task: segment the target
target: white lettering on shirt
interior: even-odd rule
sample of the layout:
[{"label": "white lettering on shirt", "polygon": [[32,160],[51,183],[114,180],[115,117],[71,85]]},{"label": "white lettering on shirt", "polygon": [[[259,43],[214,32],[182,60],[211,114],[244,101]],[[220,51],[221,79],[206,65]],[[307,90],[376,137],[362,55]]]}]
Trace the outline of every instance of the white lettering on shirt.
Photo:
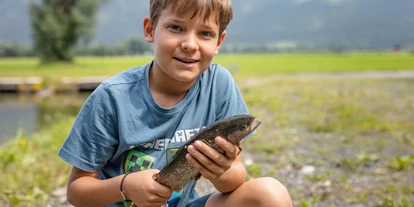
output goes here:
[{"label": "white lettering on shirt", "polygon": [[164,146],[165,146],[164,150],[168,149],[168,147],[171,141],[171,139],[165,139],[165,143]]},{"label": "white lettering on shirt", "polygon": [[157,140],[156,140],[155,144],[154,149],[159,150],[164,150],[164,144],[165,140],[163,139],[159,139]]},{"label": "white lettering on shirt", "polygon": [[194,135],[195,134],[194,131],[196,130],[193,129],[189,129],[191,130],[185,130],[186,137],[186,141],[190,140]]},{"label": "white lettering on shirt", "polygon": [[184,135],[184,130],[179,130],[175,132],[175,142],[186,142],[185,133]]},{"label": "white lettering on shirt", "polygon": [[181,142],[186,142],[192,138],[195,134],[199,132],[200,128],[196,128],[194,129],[178,130],[173,134],[176,135],[172,138],[160,138],[153,142],[145,143],[141,144],[141,146],[147,149],[164,150],[168,149],[168,145],[169,147],[170,143]]}]

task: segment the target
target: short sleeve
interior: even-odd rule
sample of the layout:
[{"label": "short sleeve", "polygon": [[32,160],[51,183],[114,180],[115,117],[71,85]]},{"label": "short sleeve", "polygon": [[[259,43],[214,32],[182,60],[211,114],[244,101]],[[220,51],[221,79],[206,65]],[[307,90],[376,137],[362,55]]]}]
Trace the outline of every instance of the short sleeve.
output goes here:
[{"label": "short sleeve", "polygon": [[224,68],[220,67],[217,70],[216,83],[217,90],[216,105],[216,120],[220,119],[237,114],[248,113],[248,110],[245,103],[241,93],[237,85],[234,80],[229,71]]},{"label": "short sleeve", "polygon": [[91,172],[99,172],[116,151],[119,144],[118,135],[116,116],[116,110],[113,98],[111,95],[110,90],[102,83],[88,98],[82,107],[69,134],[58,153],[61,158],[70,164],[80,169]]},{"label": "short sleeve", "polygon": [[[216,120],[219,120],[223,118],[238,114],[245,114],[249,113],[248,109],[240,91],[230,72],[224,68],[220,67],[217,72],[216,81],[216,85],[218,89],[217,92],[216,112],[217,116]],[[240,142],[242,142],[247,139],[256,134],[256,130],[251,133]]]}]

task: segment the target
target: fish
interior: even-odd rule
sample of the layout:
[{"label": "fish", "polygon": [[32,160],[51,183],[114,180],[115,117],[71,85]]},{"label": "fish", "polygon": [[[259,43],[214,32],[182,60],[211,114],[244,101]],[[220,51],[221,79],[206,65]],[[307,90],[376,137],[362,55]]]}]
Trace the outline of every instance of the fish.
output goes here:
[{"label": "fish", "polygon": [[231,143],[239,147],[241,152],[240,141],[254,131],[261,123],[261,121],[250,114],[238,114],[231,116],[219,120],[204,127],[189,140],[177,150],[176,154],[173,157],[158,173],[153,175],[153,179],[165,186],[172,188],[174,191],[179,192],[189,181],[193,180],[197,181],[201,177],[201,173],[188,162],[186,158],[187,151],[187,147],[191,145],[196,141],[199,140],[218,151],[218,152],[225,155],[225,151],[218,146],[215,142],[215,137],[220,136],[227,140]]}]

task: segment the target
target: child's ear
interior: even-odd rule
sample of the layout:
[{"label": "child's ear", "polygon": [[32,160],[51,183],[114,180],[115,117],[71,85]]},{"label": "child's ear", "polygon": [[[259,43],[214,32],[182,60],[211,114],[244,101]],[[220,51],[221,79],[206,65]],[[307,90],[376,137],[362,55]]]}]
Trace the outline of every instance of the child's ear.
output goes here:
[{"label": "child's ear", "polygon": [[151,22],[151,20],[149,16],[146,16],[144,19],[143,24],[143,28],[145,40],[150,43],[152,43],[154,40],[153,36],[154,30],[153,26]]},{"label": "child's ear", "polygon": [[217,55],[224,40],[226,35],[226,31],[223,31],[223,32],[219,38],[217,44],[216,48],[215,55]]}]

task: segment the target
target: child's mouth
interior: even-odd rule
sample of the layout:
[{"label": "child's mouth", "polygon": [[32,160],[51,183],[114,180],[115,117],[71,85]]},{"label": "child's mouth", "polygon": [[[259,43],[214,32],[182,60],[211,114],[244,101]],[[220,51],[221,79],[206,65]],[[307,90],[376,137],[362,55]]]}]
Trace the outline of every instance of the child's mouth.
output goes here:
[{"label": "child's mouth", "polygon": [[175,59],[181,62],[188,64],[199,62],[199,60],[186,59],[174,57],[174,59]]}]

